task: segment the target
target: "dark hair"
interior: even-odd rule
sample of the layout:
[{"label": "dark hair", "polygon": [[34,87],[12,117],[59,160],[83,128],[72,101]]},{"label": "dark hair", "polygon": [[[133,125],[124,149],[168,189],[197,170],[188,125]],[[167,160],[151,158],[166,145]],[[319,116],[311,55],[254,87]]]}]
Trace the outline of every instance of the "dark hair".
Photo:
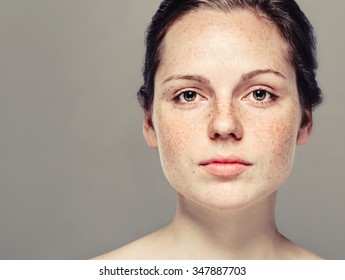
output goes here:
[{"label": "dark hair", "polygon": [[[290,46],[290,60],[296,72],[297,85],[301,107],[303,108],[303,112],[308,111],[312,111],[316,106],[322,102],[322,95],[317,83],[316,78],[317,61],[316,60],[316,42],[312,26],[307,18],[294,0],[186,0],[164,0],[153,17],[146,34],[146,51],[145,62],[143,70],[144,83],[137,94],[138,100],[143,109],[147,112],[151,112],[154,95],[154,78],[160,63],[161,49],[161,45],[168,28],[178,19],[189,12],[201,8],[215,9],[223,11],[229,11],[236,8],[249,9],[258,14],[265,17],[276,25],[282,36]],[[307,115],[303,113],[301,126],[305,125],[308,121]]]}]

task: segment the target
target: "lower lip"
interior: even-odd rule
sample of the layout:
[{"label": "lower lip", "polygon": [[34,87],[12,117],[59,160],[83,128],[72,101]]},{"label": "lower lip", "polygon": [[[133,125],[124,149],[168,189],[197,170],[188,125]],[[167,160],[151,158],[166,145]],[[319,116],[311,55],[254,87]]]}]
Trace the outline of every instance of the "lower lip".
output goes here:
[{"label": "lower lip", "polygon": [[202,166],[207,172],[217,176],[227,177],[234,176],[238,175],[249,169],[251,165],[247,165],[239,163],[211,163],[206,165],[202,165]]}]

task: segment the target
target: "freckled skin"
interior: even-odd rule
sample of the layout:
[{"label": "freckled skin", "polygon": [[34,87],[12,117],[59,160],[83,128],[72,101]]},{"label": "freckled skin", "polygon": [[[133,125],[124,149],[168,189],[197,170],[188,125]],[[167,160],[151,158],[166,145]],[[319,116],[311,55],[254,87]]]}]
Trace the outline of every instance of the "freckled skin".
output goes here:
[{"label": "freckled skin", "polygon": [[[311,113],[306,112],[310,121],[307,126],[300,127],[302,111],[300,107],[294,70],[289,63],[288,47],[272,23],[246,10],[234,10],[227,12],[199,9],[185,15],[170,26],[163,41],[161,62],[155,77],[155,89],[152,113],[145,113],[143,130],[145,138],[151,147],[158,148],[163,169],[168,180],[178,193],[176,213],[171,223],[155,232],[97,258],[102,259],[167,259],[228,259],[320,259],[320,257],[288,240],[277,231],[274,215],[276,192],[289,175],[293,161],[296,144],[305,144],[310,136],[312,122]],[[215,156],[236,156],[252,164],[249,168],[235,175],[218,176],[205,170],[200,163]],[[253,93],[258,90],[267,90],[263,100],[256,100]],[[188,102],[182,97],[188,91]]]},{"label": "freckled skin", "polygon": [[[163,41],[161,62],[156,75],[152,119],[153,127],[147,127],[146,138],[152,147],[158,147],[163,170],[170,184],[185,198],[207,208],[226,210],[237,209],[247,206],[273,193],[284,183],[290,172],[293,161],[296,143],[304,143],[309,135],[305,128],[300,128],[301,113],[296,84],[295,72],[289,62],[288,47],[272,23],[246,10],[235,10],[228,13],[206,10],[198,10],[181,18],[170,27]],[[238,175],[226,178],[212,175],[204,171],[200,166],[200,162],[219,155],[226,156],[234,155],[253,164],[248,170]],[[246,98],[249,93],[258,88],[264,87],[279,96],[275,101],[262,106]],[[176,103],[172,97],[186,89],[194,89],[202,98],[190,103]],[[165,79],[171,75],[199,75],[207,78],[210,83],[174,80],[164,83]],[[242,75],[257,69],[273,69],[283,74],[285,79],[271,73],[258,75],[248,81],[241,80]]]}]

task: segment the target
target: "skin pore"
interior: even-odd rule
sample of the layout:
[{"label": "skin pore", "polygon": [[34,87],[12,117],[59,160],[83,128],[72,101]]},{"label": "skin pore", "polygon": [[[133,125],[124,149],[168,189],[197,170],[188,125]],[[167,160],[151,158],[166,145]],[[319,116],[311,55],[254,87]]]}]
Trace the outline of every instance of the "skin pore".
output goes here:
[{"label": "skin pore", "polygon": [[302,113],[297,90],[295,72],[289,61],[289,49],[274,24],[248,10],[239,9],[227,12],[199,9],[178,19],[169,29],[162,43],[161,62],[155,77],[155,91],[152,112],[146,112],[143,130],[146,141],[152,148],[158,148],[165,176],[178,193],[177,206],[175,218],[167,227],[99,258],[132,259],[317,259],[317,256],[289,241],[278,232],[275,223],[274,210],[277,190],[285,181],[291,170],[296,144],[305,144],[310,136],[312,121],[304,126],[300,126]]}]

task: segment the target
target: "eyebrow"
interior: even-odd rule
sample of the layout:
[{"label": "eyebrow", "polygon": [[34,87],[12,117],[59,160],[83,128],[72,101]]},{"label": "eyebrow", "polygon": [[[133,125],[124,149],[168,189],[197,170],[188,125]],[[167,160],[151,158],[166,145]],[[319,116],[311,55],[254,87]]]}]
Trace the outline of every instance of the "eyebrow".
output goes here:
[{"label": "eyebrow", "polygon": [[[210,80],[203,76],[199,75],[171,75],[163,81],[163,84],[173,80],[186,80],[195,81],[200,83],[211,84]],[[286,78],[283,74],[278,71],[270,69],[258,69],[241,75],[241,81],[246,81],[251,79],[255,77],[256,76],[264,74],[273,74],[282,78],[286,79]]]},{"label": "eyebrow", "polygon": [[210,84],[210,80],[203,76],[197,75],[172,75],[163,81],[163,84],[169,81],[174,80],[186,80],[195,81],[201,83]]},{"label": "eyebrow", "polygon": [[278,71],[270,69],[260,69],[256,70],[246,73],[241,76],[241,80],[244,81],[250,80],[256,76],[264,74],[273,74],[282,78],[286,79],[286,78],[283,74]]}]

